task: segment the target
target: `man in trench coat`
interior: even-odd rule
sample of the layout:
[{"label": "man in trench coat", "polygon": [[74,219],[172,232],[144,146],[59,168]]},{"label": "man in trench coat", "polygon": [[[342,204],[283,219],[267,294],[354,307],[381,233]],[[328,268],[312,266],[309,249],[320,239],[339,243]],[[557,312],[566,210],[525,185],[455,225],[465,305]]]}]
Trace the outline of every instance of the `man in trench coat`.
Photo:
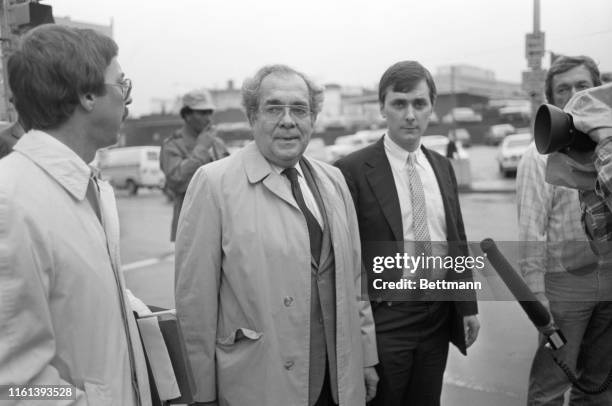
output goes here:
[{"label": "man in trench coat", "polygon": [[324,405],[363,405],[374,396],[378,379],[373,367],[377,362],[374,326],[369,302],[361,300],[361,274],[359,233],[352,198],[340,171],[328,165],[302,156],[309,141],[322,100],[322,91],[304,75],[284,65],[265,66],[243,85],[243,101],[256,141],[228,158],[206,165],[197,171],[188,189],[179,222],[176,249],[176,304],[196,382],[196,400],[205,404],[289,406]]},{"label": "man in trench coat", "polygon": [[[0,405],[24,404],[149,406],[151,401],[145,358],[136,323],[126,294],[120,259],[119,219],[113,189],[108,182],[98,179],[96,171],[87,164],[93,160],[96,150],[114,144],[131,102],[131,81],[126,77],[117,59],[118,47],[113,40],[92,30],[44,24],[28,32],[8,61],[7,70],[15,106],[26,132],[14,146],[14,151],[0,160]],[[34,389],[42,384],[65,398],[45,401],[11,397],[10,388]]]}]

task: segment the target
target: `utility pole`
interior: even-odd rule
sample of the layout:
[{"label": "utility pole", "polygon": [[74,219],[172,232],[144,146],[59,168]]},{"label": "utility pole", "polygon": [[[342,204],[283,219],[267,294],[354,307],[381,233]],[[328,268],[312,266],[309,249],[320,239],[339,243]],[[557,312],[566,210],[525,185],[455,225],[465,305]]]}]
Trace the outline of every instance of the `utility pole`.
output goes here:
[{"label": "utility pole", "polygon": [[452,105],[450,113],[451,115],[451,126],[450,130],[451,140],[449,141],[456,141],[456,129],[457,125],[456,124],[454,111],[457,106],[457,97],[455,87],[455,65],[451,65],[450,75],[450,79],[451,89]]},{"label": "utility pole", "polygon": [[0,4],[0,31],[1,47],[0,47],[2,63],[2,99],[2,107],[0,111],[0,120],[12,122],[17,119],[12,103],[10,103],[10,89],[8,81],[7,66],[8,57],[12,51],[14,45],[15,39],[13,35],[9,20],[9,0],[2,0]]},{"label": "utility pole", "polygon": [[522,72],[522,86],[529,96],[531,103],[531,116],[533,121],[538,108],[544,101],[544,86],[546,71],[542,69],[542,62],[545,52],[545,33],[540,30],[540,0],[533,0],[533,32],[526,34],[525,41],[525,55],[527,60],[527,64],[530,69]]}]

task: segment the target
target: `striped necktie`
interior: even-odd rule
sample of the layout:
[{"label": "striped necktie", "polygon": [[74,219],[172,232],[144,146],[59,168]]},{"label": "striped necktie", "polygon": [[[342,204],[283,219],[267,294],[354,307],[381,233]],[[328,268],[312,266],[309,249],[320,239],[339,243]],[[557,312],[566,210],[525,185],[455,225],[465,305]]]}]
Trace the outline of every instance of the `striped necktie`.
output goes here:
[{"label": "striped necktie", "polygon": [[[414,238],[414,256],[419,256],[422,254],[426,257],[431,256],[432,252],[431,239],[427,219],[427,206],[423,186],[416,167],[416,153],[409,153],[406,167],[408,175],[412,211]],[[421,275],[427,270],[420,268],[413,277]],[[429,277],[428,271],[424,277]]]},{"label": "striped necktie", "polygon": [[427,219],[427,209],[423,186],[419,175],[416,168],[416,153],[410,153],[408,157],[407,167],[411,197],[413,224],[414,233],[415,237],[415,241],[424,241],[428,242],[429,251],[431,254],[431,239]]}]

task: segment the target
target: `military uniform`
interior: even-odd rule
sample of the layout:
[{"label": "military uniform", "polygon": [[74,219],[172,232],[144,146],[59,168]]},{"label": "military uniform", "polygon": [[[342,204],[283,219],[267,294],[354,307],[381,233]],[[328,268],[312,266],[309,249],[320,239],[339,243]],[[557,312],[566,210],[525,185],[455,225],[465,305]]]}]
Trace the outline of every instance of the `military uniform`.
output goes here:
[{"label": "military uniform", "polygon": [[174,207],[171,231],[171,241],[175,240],[178,219],[186,191],[190,181],[197,169],[201,166],[229,155],[228,151],[222,140],[212,134],[213,141],[211,146],[207,148],[197,143],[198,134],[195,134],[191,128],[185,125],[164,141],[162,147],[161,152],[160,165],[166,176],[166,188],[170,190],[174,196]]}]

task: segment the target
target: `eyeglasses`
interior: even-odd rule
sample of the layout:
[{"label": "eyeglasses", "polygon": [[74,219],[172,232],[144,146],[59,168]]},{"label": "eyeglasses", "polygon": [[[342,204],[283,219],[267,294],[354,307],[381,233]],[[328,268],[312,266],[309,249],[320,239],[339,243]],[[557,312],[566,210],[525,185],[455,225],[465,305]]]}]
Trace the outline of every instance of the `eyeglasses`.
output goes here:
[{"label": "eyeglasses", "polygon": [[120,83],[104,83],[107,85],[112,86],[116,86],[120,88],[122,95],[124,101],[127,101],[130,97],[131,92],[132,88],[132,82],[130,79],[126,78]]},{"label": "eyeglasses", "polygon": [[310,112],[310,108],[306,106],[302,105],[267,105],[262,108],[264,114],[267,118],[274,119],[280,119],[285,113],[286,109],[288,109],[291,116],[295,119],[303,119],[307,117]]}]

